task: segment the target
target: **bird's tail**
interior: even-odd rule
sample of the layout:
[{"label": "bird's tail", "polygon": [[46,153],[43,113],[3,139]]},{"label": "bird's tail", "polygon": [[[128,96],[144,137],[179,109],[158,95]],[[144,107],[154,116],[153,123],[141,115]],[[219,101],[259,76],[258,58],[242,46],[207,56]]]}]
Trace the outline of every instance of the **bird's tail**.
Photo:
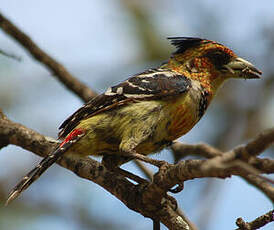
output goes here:
[{"label": "bird's tail", "polygon": [[12,201],[15,199],[25,190],[35,181],[53,164],[66,153],[73,143],[77,142],[85,133],[79,129],[75,129],[77,130],[72,131],[60,145],[51,153],[47,156],[34,168],[28,173],[22,179],[12,190],[9,195],[5,205],[7,205]]},{"label": "bird's tail", "polygon": [[62,149],[63,148],[57,148],[57,149],[43,159],[39,164],[23,177],[21,181],[13,188],[9,195],[5,205],[7,205],[12,201],[15,199],[26,189],[36,180],[54,163],[62,156],[64,152]]}]

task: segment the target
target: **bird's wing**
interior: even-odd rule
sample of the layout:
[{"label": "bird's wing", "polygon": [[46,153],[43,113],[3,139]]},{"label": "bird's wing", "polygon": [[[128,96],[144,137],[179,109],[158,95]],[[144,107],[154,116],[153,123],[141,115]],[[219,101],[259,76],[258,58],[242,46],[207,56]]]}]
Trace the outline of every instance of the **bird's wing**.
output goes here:
[{"label": "bird's wing", "polygon": [[60,127],[59,138],[64,138],[78,125],[80,121],[86,119],[104,111],[106,111],[116,107],[125,105],[129,103],[136,102],[142,100],[155,100],[164,99],[185,93],[190,88],[191,84],[190,80],[186,77],[176,72],[165,69],[150,69],[142,73],[135,75],[123,82],[115,86],[108,88],[106,92],[92,99],[79,109],[66,120],[62,124]]}]

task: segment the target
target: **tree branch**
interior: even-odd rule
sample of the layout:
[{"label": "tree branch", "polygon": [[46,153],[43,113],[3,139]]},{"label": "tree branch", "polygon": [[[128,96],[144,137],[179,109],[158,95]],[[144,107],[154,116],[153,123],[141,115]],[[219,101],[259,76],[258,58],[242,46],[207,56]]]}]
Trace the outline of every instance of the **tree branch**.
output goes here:
[{"label": "tree branch", "polygon": [[238,218],[236,222],[236,223],[239,228],[235,229],[238,230],[255,230],[260,228],[269,223],[274,221],[274,210],[272,210],[267,213],[255,219],[254,221],[250,222],[245,222],[242,218]]},{"label": "tree branch", "polygon": [[153,178],[153,174],[143,163],[138,160],[134,160],[135,165],[142,171],[147,178],[148,179],[151,181]]},{"label": "tree branch", "polygon": [[21,61],[21,57],[15,55],[7,52],[1,49],[0,50],[0,54],[3,54],[1,55],[8,57],[6,58],[10,58],[20,62]]},{"label": "tree branch", "polygon": [[203,157],[208,158],[212,158],[218,156],[220,156],[224,153],[216,148],[205,143],[202,143],[193,145],[182,143],[178,141],[176,141],[172,144],[171,149],[173,151],[174,157],[175,162],[177,162],[181,159],[187,156],[194,155],[202,156]]},{"label": "tree branch", "polygon": [[11,22],[0,13],[0,26],[2,30],[14,39],[26,49],[32,57],[38,61],[42,64],[61,82],[70,90],[86,102],[90,100],[93,97],[97,94],[88,87],[73,76],[66,70],[64,66],[63,66],[46,53],[33,42],[31,38],[20,30]]},{"label": "tree branch", "polygon": [[[222,178],[227,178],[233,175],[237,175],[239,176],[246,175],[246,171],[238,167],[232,166],[234,167],[215,168],[211,170],[205,170],[201,167],[208,161],[206,160],[187,160],[179,163],[175,165],[168,165],[168,167],[164,169],[159,173],[154,176],[154,183],[150,186],[155,186],[155,183],[159,187],[164,191],[167,190],[180,183],[187,180],[191,180],[197,178],[213,177]],[[270,164],[266,165],[260,163],[260,168],[258,168],[261,172],[266,173],[274,173],[274,167],[266,167],[271,165]],[[272,163],[273,165],[273,160]]]},{"label": "tree branch", "polygon": [[230,151],[226,153],[219,156],[217,156],[209,160],[203,165],[203,169],[206,170],[211,170],[211,168],[215,168],[232,161],[235,160],[240,159],[244,161],[248,161],[251,158],[256,156],[260,154],[265,150],[271,145],[274,143],[274,128],[273,128],[266,130],[261,133],[251,141],[247,144],[242,146],[237,147]]},{"label": "tree branch", "polygon": [[[238,147],[226,153],[224,153],[217,149],[207,144],[202,143],[202,144],[191,145],[178,142],[175,142],[171,147],[172,150],[177,161],[183,157],[190,155],[198,155],[207,158],[211,159],[206,161],[201,165],[201,169],[204,173],[204,175],[210,176],[206,172],[210,173],[215,171],[216,173],[220,170],[224,173],[226,171],[230,171],[232,167],[238,171],[238,175],[245,179],[248,183],[252,184],[259,189],[274,203],[274,188],[267,182],[273,183],[273,180],[267,179],[269,178],[264,178],[260,175],[260,171],[267,173],[265,170],[271,170],[267,172],[272,174],[272,170],[274,167],[274,161],[269,159],[259,159],[254,157],[261,153],[271,145],[274,141],[274,128],[264,131],[252,140],[245,145]],[[236,172],[232,172],[232,174],[236,175]],[[221,177],[226,177],[223,173]],[[175,169],[174,176],[177,173]],[[230,176],[228,172],[227,176]]]},{"label": "tree branch", "polygon": [[273,203],[274,201],[274,187],[272,186],[263,179],[258,177],[254,175],[248,174],[250,175],[248,175],[244,177],[247,182],[252,185],[253,185],[263,192]]}]

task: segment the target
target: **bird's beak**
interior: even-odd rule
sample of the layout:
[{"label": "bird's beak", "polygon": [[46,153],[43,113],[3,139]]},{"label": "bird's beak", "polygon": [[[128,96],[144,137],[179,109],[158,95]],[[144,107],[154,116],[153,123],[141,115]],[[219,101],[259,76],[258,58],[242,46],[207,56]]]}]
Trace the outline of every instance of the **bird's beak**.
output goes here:
[{"label": "bird's beak", "polygon": [[237,57],[223,67],[228,70],[232,75],[232,77],[236,78],[253,79],[258,79],[262,73],[262,72],[254,67],[254,65],[247,61],[241,58]]}]

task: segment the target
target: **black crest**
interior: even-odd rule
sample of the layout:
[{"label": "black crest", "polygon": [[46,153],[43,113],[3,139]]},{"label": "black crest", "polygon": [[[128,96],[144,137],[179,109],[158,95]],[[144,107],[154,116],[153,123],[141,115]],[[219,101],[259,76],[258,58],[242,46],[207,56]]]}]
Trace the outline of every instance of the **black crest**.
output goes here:
[{"label": "black crest", "polygon": [[187,49],[200,45],[202,42],[207,41],[207,40],[199,38],[189,37],[168,37],[169,40],[171,40],[171,44],[175,46],[178,49],[173,53],[176,54],[177,54],[185,52]]}]

